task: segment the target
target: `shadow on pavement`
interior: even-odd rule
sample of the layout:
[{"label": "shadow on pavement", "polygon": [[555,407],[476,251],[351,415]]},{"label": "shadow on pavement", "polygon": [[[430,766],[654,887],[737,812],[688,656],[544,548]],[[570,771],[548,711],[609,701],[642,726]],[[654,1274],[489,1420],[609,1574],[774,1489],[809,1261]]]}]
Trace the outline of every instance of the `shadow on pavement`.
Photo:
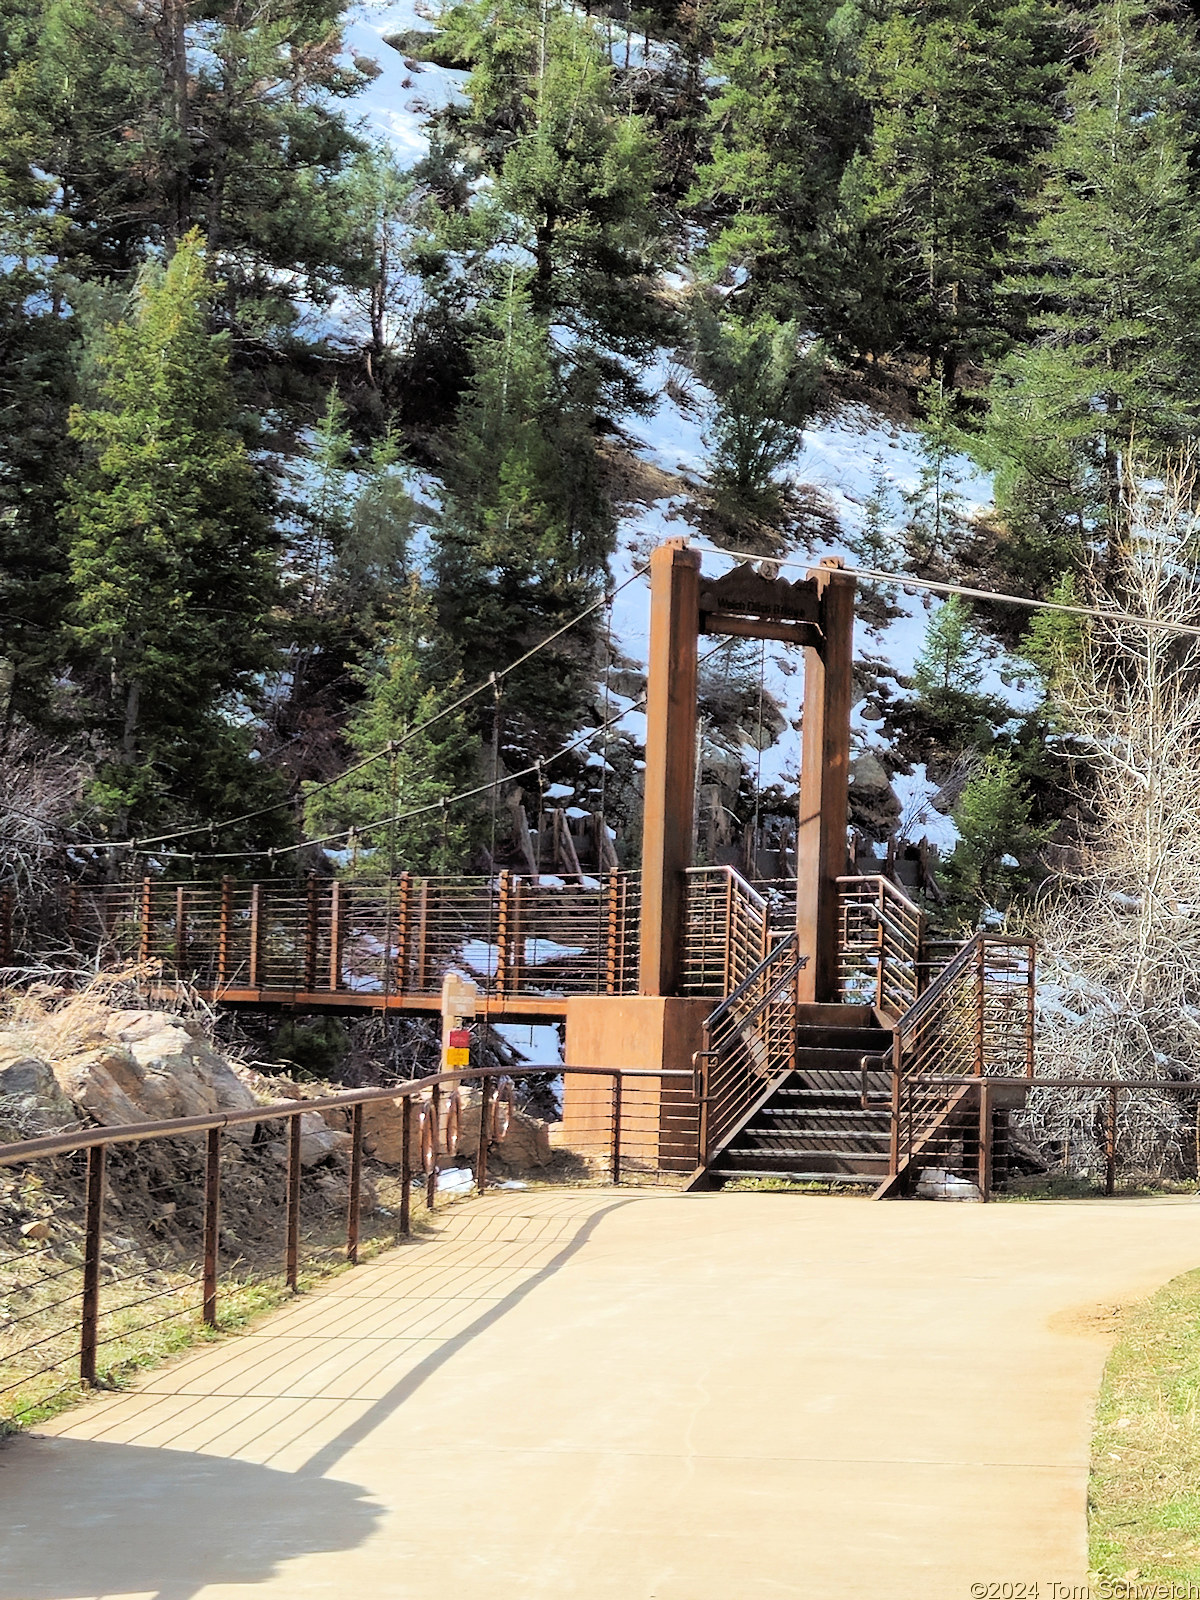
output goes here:
[{"label": "shadow on pavement", "polygon": [[54,1437],[25,1437],[0,1449],[0,1600],[75,1600],[79,1596],[154,1595],[160,1600],[187,1600],[207,1585],[263,1582],[283,1563],[298,1556],[350,1549],[370,1536],[385,1509],[355,1484],[276,1470],[208,1454]]}]

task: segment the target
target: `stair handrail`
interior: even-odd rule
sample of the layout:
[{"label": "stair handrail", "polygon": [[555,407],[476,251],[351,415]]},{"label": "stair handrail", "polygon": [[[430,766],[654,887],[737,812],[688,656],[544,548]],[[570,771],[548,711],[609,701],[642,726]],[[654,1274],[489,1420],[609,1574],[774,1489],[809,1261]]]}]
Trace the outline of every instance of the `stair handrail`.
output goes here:
[{"label": "stair handrail", "polygon": [[[898,1020],[893,1034],[890,1174],[887,1187],[897,1182],[902,1164],[911,1166],[915,1154],[929,1150],[931,1141],[961,1100],[968,1084],[998,1077],[1030,1079],[1033,1075],[1033,1014],[1036,972],[1034,942],[1018,937],[980,932],[970,938]],[[1022,958],[1008,967],[1021,979],[1018,987],[989,967],[989,952],[996,950],[1020,951]],[[1002,1058],[1011,1053],[1020,1070],[1004,1070],[1010,1064]],[[928,1071],[931,1057],[937,1058],[935,1071]]]},{"label": "stair handrail", "polygon": [[[854,994],[854,981],[873,974],[873,1002],[878,1009],[900,1017],[920,994],[926,921],[923,911],[883,874],[852,874],[837,878],[839,913],[839,988],[843,1000],[862,999],[861,993]],[[878,930],[878,938],[856,941],[849,937],[852,914]]]},{"label": "stair handrail", "polygon": [[[786,1031],[788,1058],[771,1071],[772,1037],[770,1010],[808,962],[808,954],[798,952],[798,934],[793,931],[779,940],[735,990],[720,1002],[703,1023],[702,1047],[693,1058],[701,1089],[700,1152],[702,1163],[710,1161],[717,1142],[733,1130],[767,1084],[792,1067],[795,1047],[794,991]],[[736,1067],[727,1060],[735,1043],[741,1048],[742,1060]],[[779,969],[773,977],[769,970],[777,964]],[[723,1077],[722,1066],[729,1068]]]}]

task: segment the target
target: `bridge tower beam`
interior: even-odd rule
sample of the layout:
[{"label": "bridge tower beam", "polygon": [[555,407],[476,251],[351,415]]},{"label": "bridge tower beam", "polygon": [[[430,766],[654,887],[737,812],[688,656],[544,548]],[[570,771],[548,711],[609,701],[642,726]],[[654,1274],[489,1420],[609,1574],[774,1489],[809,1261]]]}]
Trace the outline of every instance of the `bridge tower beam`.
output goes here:
[{"label": "bridge tower beam", "polygon": [[797,850],[797,928],[799,949],[812,953],[800,976],[798,1000],[805,1002],[836,1002],[839,997],[838,968],[839,935],[837,879],[846,872],[855,585],[854,577],[841,571],[840,558],[828,558],[809,572],[818,587],[820,641],[805,649],[805,680]]},{"label": "bridge tower beam", "polygon": [[685,539],[673,539],[654,548],[650,565],[651,604],[644,787],[640,953],[640,992],[652,996],[676,995],[680,984],[685,896],[684,870],[691,865],[695,802],[700,553],[687,547]]}]

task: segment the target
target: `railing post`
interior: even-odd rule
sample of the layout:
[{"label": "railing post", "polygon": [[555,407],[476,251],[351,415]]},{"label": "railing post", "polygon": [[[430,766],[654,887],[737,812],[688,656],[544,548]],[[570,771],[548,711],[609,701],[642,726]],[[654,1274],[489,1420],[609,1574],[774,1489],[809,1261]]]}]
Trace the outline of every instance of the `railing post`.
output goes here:
[{"label": "railing post", "polygon": [[733,953],[734,899],[734,879],[732,873],[727,870],[726,875],[725,906],[724,973],[722,989],[722,995],[730,995],[737,986],[734,976]]},{"label": "railing post", "polygon": [[620,958],[622,921],[620,899],[620,879],[618,871],[610,871],[606,876],[608,907],[606,952],[606,975],[605,986],[607,995],[615,995],[621,992],[621,967]]},{"label": "railing post", "polygon": [[892,1070],[891,1115],[889,1154],[889,1177],[895,1178],[899,1172],[900,1166],[902,1075],[902,1048],[900,1035],[898,1030],[893,1033],[892,1044]]},{"label": "railing post", "polygon": [[105,1184],[106,1146],[98,1145],[88,1149],[85,1221],[85,1252],[82,1297],[80,1363],[80,1382],[94,1387],[96,1377],[101,1257],[103,1233],[103,1211]]},{"label": "railing post", "polygon": [[990,1199],[992,1179],[993,1132],[992,1098],[993,1094],[992,1086],[984,1079],[980,1085],[978,1175],[978,1185],[982,1199],[985,1203]]},{"label": "railing post", "polygon": [[221,1128],[208,1129],[206,1147],[203,1258],[203,1322],[211,1328],[217,1325],[217,1297],[219,1245],[220,1172]]},{"label": "railing post", "polygon": [[1036,947],[1032,942],[1027,946],[1028,966],[1028,978],[1026,1008],[1026,1078],[1033,1079],[1035,1072],[1035,1021],[1036,999]]},{"label": "railing post", "polygon": [[402,1236],[409,1236],[411,1232],[411,1197],[412,1175],[411,1151],[412,1113],[412,1094],[405,1094],[402,1099],[402,1118],[401,1192],[400,1205],[399,1230]]},{"label": "railing post", "polygon": [[411,927],[411,877],[409,871],[401,871],[398,884],[396,961],[396,991],[398,995],[406,994],[408,987],[407,980],[410,955]]},{"label": "railing post", "polygon": [[415,993],[424,993],[426,985],[428,905],[429,891],[429,884],[427,879],[422,882],[419,895],[419,906],[417,936]]},{"label": "railing post", "polygon": [[477,1192],[481,1195],[485,1193],[487,1184],[487,1162],[490,1140],[489,1119],[491,1108],[492,1078],[484,1077],[480,1082],[481,1093],[479,1134],[476,1157],[476,1182]]},{"label": "railing post", "polygon": [[175,906],[176,929],[175,946],[175,965],[177,979],[182,980],[188,957],[188,943],[186,889],[182,884],[176,887]]},{"label": "railing post", "polygon": [[342,986],[341,963],[344,919],[343,886],[340,880],[335,879],[332,884],[330,898],[330,944],[329,967],[329,990],[335,994]]},{"label": "railing post", "polygon": [[611,1153],[611,1178],[614,1185],[620,1185],[621,1163],[622,1080],[620,1072],[614,1072],[612,1098],[613,1107]]},{"label": "railing post", "polygon": [[504,995],[510,987],[509,962],[509,948],[511,912],[512,874],[507,868],[499,873],[497,926],[496,933],[497,955],[495,978],[495,992],[499,995]]},{"label": "railing post", "polygon": [[224,988],[228,981],[230,964],[234,883],[232,876],[224,875],[221,880],[217,949],[217,988]]},{"label": "railing post", "polygon": [[1106,1135],[1106,1157],[1105,1194],[1111,1197],[1115,1192],[1118,1101],[1119,1090],[1115,1085],[1109,1088],[1109,1102]]},{"label": "railing post", "polygon": [[985,944],[982,936],[977,936],[975,992],[977,1014],[975,1033],[975,1054],[974,1073],[982,1078],[984,1071],[985,1028]]},{"label": "railing post", "polygon": [[152,879],[148,873],[143,876],[141,884],[139,911],[140,923],[139,930],[138,963],[144,965],[149,962],[152,948]]},{"label": "railing post", "polygon": [[431,1089],[430,1100],[427,1104],[426,1113],[430,1130],[430,1156],[426,1158],[424,1152],[424,1138],[422,1142],[423,1163],[426,1167],[426,1202],[427,1210],[432,1212],[434,1208],[437,1188],[440,1127],[440,1087],[436,1082]]},{"label": "railing post", "polygon": [[305,992],[311,994],[316,987],[317,953],[319,929],[319,887],[316,872],[307,873],[305,897],[305,933],[303,967],[303,983]]},{"label": "railing post", "polygon": [[253,990],[261,988],[261,950],[263,919],[263,885],[259,882],[254,882],[251,887],[249,941],[248,986]]},{"label": "railing post", "polygon": [[709,1159],[709,1118],[711,1051],[711,1032],[706,1018],[702,1030],[701,1049],[693,1060],[697,1071],[697,1089],[699,1097],[698,1150],[700,1164],[706,1165]]},{"label": "railing post", "polygon": [[346,1255],[351,1265],[357,1265],[359,1248],[363,1141],[363,1105],[360,1101],[352,1109],[352,1139],[349,1184]]},{"label": "railing post", "polygon": [[301,1113],[295,1113],[288,1120],[289,1143],[287,1177],[286,1218],[285,1272],[287,1287],[296,1293],[298,1288],[301,1157]]}]

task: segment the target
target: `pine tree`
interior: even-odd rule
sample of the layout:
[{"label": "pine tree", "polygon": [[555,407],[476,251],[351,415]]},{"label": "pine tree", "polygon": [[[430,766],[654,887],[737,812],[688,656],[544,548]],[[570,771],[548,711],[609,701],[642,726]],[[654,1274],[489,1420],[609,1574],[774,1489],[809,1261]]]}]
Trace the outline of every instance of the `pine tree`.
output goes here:
[{"label": "pine tree", "polygon": [[698,168],[691,200],[711,229],[710,264],[716,275],[750,275],[739,297],[786,320],[799,317],[808,327],[831,300],[838,262],[830,244],[838,185],[856,133],[860,111],[835,69],[829,26],[836,7],[828,0],[737,0],[725,12],[715,40],[711,70],[717,87],[708,107],[709,159]]},{"label": "pine tree", "polygon": [[[439,627],[471,664],[471,677],[497,669],[556,629],[593,597],[612,538],[611,513],[599,486],[591,428],[595,396],[575,393],[557,366],[546,325],[531,312],[529,292],[514,279],[510,293],[488,312],[488,329],[474,345],[475,375],[459,421],[449,479],[451,496],[439,533],[434,563]],[[516,765],[553,750],[578,723],[588,702],[588,667],[595,634],[585,626],[538,656],[505,683],[502,746]]]},{"label": "pine tree", "polygon": [[[480,807],[461,804],[443,809],[440,802],[470,786],[477,748],[462,711],[441,718],[425,731],[419,731],[462,691],[461,678],[446,678],[447,650],[437,636],[429,599],[414,576],[401,597],[386,644],[362,674],[365,696],[349,725],[346,738],[353,755],[350,767],[395,747],[332,786],[312,792],[304,808],[307,833],[318,836],[351,828],[363,831],[361,845],[339,841],[337,849],[351,849],[350,868],[366,872],[413,870],[446,873],[461,872],[473,840],[478,838]],[[390,820],[410,812],[421,813],[398,821]]]},{"label": "pine tree", "polygon": [[804,351],[797,323],[780,323],[765,313],[747,320],[723,314],[704,297],[695,296],[692,315],[696,374],[714,394],[717,409],[710,431],[714,481],[719,491],[741,509],[770,514],[778,505],[780,491],[773,474],[799,449],[804,425],[814,412],[823,356],[819,346]]},{"label": "pine tree", "polygon": [[652,292],[654,272],[662,260],[662,226],[654,209],[655,155],[647,124],[619,104],[612,72],[593,23],[559,0],[477,0],[455,6],[443,17],[449,47],[473,64],[467,87],[469,111],[446,113],[455,143],[443,149],[451,168],[468,169],[473,157],[492,180],[489,191],[468,206],[466,193],[446,172],[438,179],[449,204],[437,232],[442,245],[478,272],[481,297],[491,293],[491,262],[527,258],[534,263],[527,291],[535,314],[571,329],[575,338],[626,357],[646,357],[666,324]]},{"label": "pine tree", "polygon": [[[857,53],[856,89],[870,109],[871,126],[846,174],[843,193],[847,225],[860,237],[867,270],[861,280],[862,304],[853,320],[891,321],[902,344],[928,357],[930,376],[953,388],[961,359],[995,344],[999,328],[993,297],[998,265],[1035,185],[1034,158],[1048,136],[1056,71],[1053,19],[1044,0],[1005,0],[986,8],[973,0],[890,0],[863,30]],[[864,326],[858,337],[869,348],[881,348],[878,332]]]},{"label": "pine tree", "polygon": [[922,649],[914,665],[913,682],[919,692],[929,695],[955,690],[965,694],[978,690],[983,681],[982,643],[968,603],[960,596],[952,595],[939,605],[929,620]]},{"label": "pine tree", "polygon": [[87,462],[71,482],[65,515],[74,599],[72,631],[80,672],[94,697],[107,755],[93,799],[110,818],[116,836],[163,815],[169,804],[187,813],[204,804],[207,779],[198,751],[207,745],[219,767],[229,766],[236,696],[253,692],[254,675],[269,661],[269,612],[276,598],[274,533],[264,492],[237,433],[225,340],[206,326],[212,290],[199,237],[187,234],[167,267],[146,269],[134,294],[131,321],[107,329],[98,358],[97,404],[72,413],[71,430]]},{"label": "pine tree", "polygon": [[952,816],[961,838],[945,867],[944,875],[952,900],[975,911],[1007,909],[1016,895],[1028,887],[1035,869],[1034,854],[1046,837],[1046,830],[1031,823],[1032,798],[1018,764],[1007,751],[990,752],[964,787]]},{"label": "pine tree", "polygon": [[1025,270],[1011,275],[1007,291],[1028,316],[1031,342],[1008,358],[992,386],[991,444],[998,500],[1023,538],[1039,574],[1052,575],[1099,527],[1102,536],[1121,540],[1130,488],[1127,458],[1132,445],[1151,457],[1194,431],[1200,396],[1200,264],[1192,244],[1200,217],[1194,179],[1197,145],[1192,129],[1200,97],[1195,25],[1181,7],[1170,18],[1139,0],[1103,0],[1084,16],[1086,63],[1067,84],[1067,112],[1048,158]]}]

